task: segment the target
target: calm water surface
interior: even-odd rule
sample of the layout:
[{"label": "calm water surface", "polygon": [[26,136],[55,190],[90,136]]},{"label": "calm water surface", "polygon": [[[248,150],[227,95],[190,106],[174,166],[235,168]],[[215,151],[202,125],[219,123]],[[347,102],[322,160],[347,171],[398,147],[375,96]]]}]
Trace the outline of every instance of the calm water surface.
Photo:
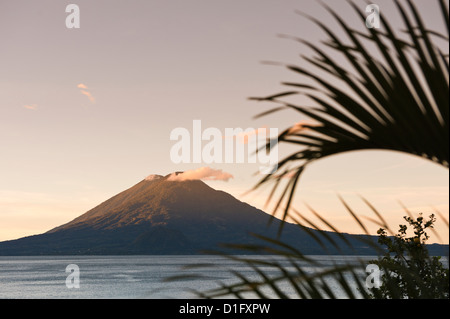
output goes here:
[{"label": "calm water surface", "polygon": [[[189,290],[204,291],[216,288],[220,282],[230,283],[236,281],[236,277],[230,274],[229,269],[237,271],[251,278],[256,278],[254,272],[242,263],[215,256],[57,256],[29,257],[8,257],[0,256],[0,298],[41,298],[45,299],[62,298],[85,298],[89,299],[114,298],[124,299],[129,298],[193,298],[197,297]],[[367,261],[376,257],[334,256],[310,256],[321,263],[321,267],[312,267],[308,264],[302,265],[302,269],[309,273],[317,272],[335,264],[343,264],[356,262],[359,257]],[[66,279],[69,275],[66,271],[66,267],[72,263],[79,267],[79,288],[67,288]],[[188,278],[174,282],[163,282],[166,277],[181,275],[194,275],[199,274],[208,276],[208,279]],[[185,265],[213,263],[218,267],[207,267],[188,269]],[[275,269],[265,268],[264,270],[270,275],[276,276],[279,272]],[[287,283],[282,289],[289,294],[294,293]],[[339,297],[346,298],[345,294],[336,288],[335,292]],[[265,259],[278,257],[264,256]]]}]

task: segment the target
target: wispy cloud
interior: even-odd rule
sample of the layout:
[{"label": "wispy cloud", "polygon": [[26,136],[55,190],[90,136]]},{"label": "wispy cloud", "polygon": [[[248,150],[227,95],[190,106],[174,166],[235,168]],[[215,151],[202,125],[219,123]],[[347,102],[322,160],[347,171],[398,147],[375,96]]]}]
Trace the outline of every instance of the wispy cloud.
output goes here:
[{"label": "wispy cloud", "polygon": [[222,181],[227,181],[234,176],[221,170],[216,170],[209,167],[202,167],[195,170],[190,170],[180,173],[174,173],[167,179],[170,181],[177,181],[198,180]]},{"label": "wispy cloud", "polygon": [[89,101],[93,104],[95,104],[96,100],[89,90],[87,86],[85,84],[81,83],[77,85],[77,89],[78,88],[80,89],[80,93],[88,97]]},{"label": "wispy cloud", "polygon": [[91,103],[95,103],[95,99],[90,92],[85,90],[81,90],[80,92],[84,95],[86,95],[89,99]]},{"label": "wispy cloud", "polygon": [[310,128],[308,127],[314,127],[323,126],[317,123],[314,123],[310,121],[300,121],[295,124],[289,129],[288,134],[300,133],[302,131],[306,131]]},{"label": "wispy cloud", "polygon": [[24,109],[25,108],[29,110],[37,110],[38,107],[37,104],[26,104],[28,105],[24,105]]}]

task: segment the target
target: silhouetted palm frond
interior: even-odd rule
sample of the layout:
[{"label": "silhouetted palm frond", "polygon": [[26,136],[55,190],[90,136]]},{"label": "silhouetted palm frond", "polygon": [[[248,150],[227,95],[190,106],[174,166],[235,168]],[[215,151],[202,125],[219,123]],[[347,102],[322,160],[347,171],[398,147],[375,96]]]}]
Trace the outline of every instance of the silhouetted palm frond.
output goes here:
[{"label": "silhouetted palm frond", "polygon": [[[287,65],[288,69],[313,82],[283,83],[295,89],[265,97],[252,99],[259,101],[270,101],[278,104],[277,108],[264,112],[260,116],[284,109],[292,109],[311,119],[311,124],[294,125],[281,133],[278,139],[279,143],[299,145],[299,150],[280,161],[276,172],[263,178],[255,187],[271,182],[275,183],[274,191],[287,176],[290,180],[283,186],[281,198],[277,202],[275,209],[286,205],[285,218],[298,182],[306,167],[317,160],[348,152],[362,150],[383,150],[396,151],[419,156],[448,168],[449,164],[449,94],[448,53],[434,42],[436,38],[448,40],[448,29],[449,13],[444,0],[439,1],[441,13],[447,26],[446,35],[441,32],[428,30],[413,2],[409,0],[405,2],[394,1],[405,30],[395,32],[388,21],[381,16],[383,29],[365,28],[365,16],[355,4],[350,2],[361,22],[361,29],[354,30],[332,9],[323,4],[342,29],[340,34],[314,17],[306,16],[329,36],[324,48],[303,39],[294,38],[314,52],[315,56],[301,56],[311,68]],[[312,100],[313,106],[297,105],[282,99],[295,94],[301,94]],[[349,42],[341,40],[343,31]],[[342,64],[340,57],[346,60],[347,65]],[[276,193],[272,191],[270,198]]]}]

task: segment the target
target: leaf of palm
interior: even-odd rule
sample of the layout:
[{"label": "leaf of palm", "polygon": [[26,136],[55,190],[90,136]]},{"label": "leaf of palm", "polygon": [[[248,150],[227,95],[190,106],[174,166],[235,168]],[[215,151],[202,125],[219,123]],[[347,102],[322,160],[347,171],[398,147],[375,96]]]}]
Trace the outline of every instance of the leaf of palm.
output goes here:
[{"label": "leaf of palm", "polygon": [[[402,152],[425,158],[448,168],[449,158],[449,88],[448,63],[440,49],[433,42],[432,35],[439,33],[427,30],[413,2],[408,0],[407,4],[413,19],[409,17],[404,7],[397,0],[395,3],[406,29],[408,40],[398,37],[386,20],[382,18],[385,31],[370,29],[368,34],[362,35],[360,31],[353,30],[330,7],[324,6],[336,20],[350,40],[351,44],[345,44],[336,33],[315,18],[308,17],[322,29],[331,39],[324,44],[341,55],[348,61],[348,69],[344,67],[322,49],[306,40],[296,39],[317,53],[316,57],[302,57],[312,66],[325,73],[326,77],[301,67],[288,65],[287,68],[313,81],[314,85],[303,83],[285,83],[291,87],[296,87],[299,92],[317,104],[313,107],[306,107],[282,101],[281,98],[296,92],[290,91],[257,100],[275,102],[282,105],[274,110],[291,108],[319,123],[307,127],[308,135],[293,126],[279,135],[278,142],[296,144],[304,148],[280,161],[278,171],[285,170],[291,164],[296,166],[292,179],[285,188],[274,210],[279,208],[283,200],[287,202],[284,217],[288,215],[289,208],[298,181],[306,166],[314,161],[338,154],[359,150],[386,150]],[[265,177],[256,187],[271,181],[277,186],[282,181],[274,174]],[[371,41],[380,54],[376,55],[363,44],[362,39]],[[440,1],[441,10],[448,26],[448,10],[444,3]],[[355,4],[350,2],[364,24],[365,16]]]}]

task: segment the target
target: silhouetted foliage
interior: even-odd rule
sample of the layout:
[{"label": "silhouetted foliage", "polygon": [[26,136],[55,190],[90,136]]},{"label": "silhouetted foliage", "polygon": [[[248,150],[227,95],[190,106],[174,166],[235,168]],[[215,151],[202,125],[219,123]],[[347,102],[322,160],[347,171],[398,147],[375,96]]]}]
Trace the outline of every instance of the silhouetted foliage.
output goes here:
[{"label": "silhouetted foliage", "polygon": [[430,238],[427,232],[428,228],[432,229],[436,219],[432,214],[427,221],[421,215],[416,220],[411,217],[403,217],[414,230],[414,235],[410,237],[407,236],[408,226],[401,224],[397,235],[393,237],[388,237],[386,229],[380,228],[378,232],[379,236],[379,243],[388,249],[384,256],[371,262],[380,266],[384,273],[381,280],[381,287],[371,289],[374,298],[403,298],[414,299],[419,298],[434,299],[449,298],[449,269],[444,267],[440,260],[441,256],[430,257],[428,250],[425,245],[426,241]]}]

